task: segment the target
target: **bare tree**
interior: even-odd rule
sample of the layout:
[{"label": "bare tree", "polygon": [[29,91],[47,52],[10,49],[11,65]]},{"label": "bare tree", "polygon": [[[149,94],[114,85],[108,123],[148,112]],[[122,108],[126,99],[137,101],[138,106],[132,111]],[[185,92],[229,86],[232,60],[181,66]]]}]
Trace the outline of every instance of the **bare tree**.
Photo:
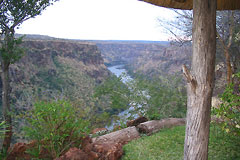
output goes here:
[{"label": "bare tree", "polygon": [[[227,82],[228,84],[232,82],[232,75],[235,69],[236,71],[238,66],[240,55],[240,50],[237,41],[234,41],[234,37],[237,37],[238,30],[239,27],[240,29],[240,12],[238,11],[219,11],[218,10],[216,19],[217,37],[218,43],[217,57],[221,59],[221,57],[225,57],[221,60],[225,61],[226,65],[227,77]],[[168,20],[158,19],[160,25],[165,28],[165,30],[169,33],[173,35],[173,40],[179,44],[182,45],[187,42],[192,41],[192,31],[193,15],[192,11],[184,10],[178,10],[174,9],[173,11],[176,13],[176,17],[172,20]]]}]

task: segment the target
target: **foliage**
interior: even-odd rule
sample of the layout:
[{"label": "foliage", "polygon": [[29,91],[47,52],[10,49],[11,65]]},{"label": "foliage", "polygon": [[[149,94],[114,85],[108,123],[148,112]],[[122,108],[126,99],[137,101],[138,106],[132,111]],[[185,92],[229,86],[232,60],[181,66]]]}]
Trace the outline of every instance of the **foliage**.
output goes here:
[{"label": "foliage", "polygon": [[5,121],[2,121],[0,124],[0,139],[4,137],[4,133],[7,131],[5,130],[6,126]]},{"label": "foliage", "polygon": [[110,99],[111,103],[111,114],[116,114],[119,110],[126,109],[129,103],[129,94],[130,94],[129,90],[126,85],[122,82],[123,76],[119,77],[114,76],[110,76],[106,81],[96,88],[94,97],[100,97],[104,95],[108,95]]},{"label": "foliage", "polygon": [[21,58],[23,54],[23,50],[19,46],[22,41],[22,37],[17,39],[15,37],[15,29],[25,21],[38,15],[56,0],[16,0],[1,0],[0,3],[0,55],[1,67],[2,71],[1,72],[1,76],[2,82],[4,82],[2,87],[4,91],[3,92],[8,96],[3,96],[2,102],[3,115],[7,125],[8,125],[8,130],[5,134],[3,146],[3,150],[8,150],[11,142],[12,134],[12,126],[11,115],[7,114],[10,112],[10,88],[9,81],[10,83],[9,76],[9,68],[10,64],[14,63]]},{"label": "foliage", "polygon": [[27,0],[29,1],[23,0],[17,0],[19,1],[13,0],[2,0],[0,3],[0,9],[1,21],[0,25],[1,29],[6,27],[9,26],[14,29],[14,28],[18,26],[25,21],[36,16],[41,14],[42,11],[46,9],[49,5],[54,4],[52,3],[58,0]]},{"label": "foliage", "polygon": [[147,85],[147,90],[150,97],[148,101],[148,108],[146,113],[149,118],[152,119],[160,119],[170,117],[185,117],[186,109],[186,100],[187,102],[186,90],[182,83],[181,77],[176,75],[168,75],[170,76],[164,78],[160,76],[147,81],[146,83]]},{"label": "foliage", "polygon": [[[239,89],[235,93],[234,88],[234,84],[231,84],[227,86],[224,92],[220,97],[222,102],[220,106],[216,108],[213,108],[214,115],[215,113],[217,117],[222,119],[224,121],[220,124],[222,125],[222,129],[226,131],[228,134],[228,132],[240,136],[240,95],[240,84],[237,88]],[[238,77],[240,81],[240,72],[235,76]]]},{"label": "foliage", "polygon": [[50,102],[37,102],[34,107],[31,111],[27,113],[26,119],[28,123],[28,126],[24,128],[27,137],[33,140],[37,140],[37,145],[34,151],[39,154],[41,147],[42,147],[48,150],[53,158],[60,156],[63,152],[69,149],[69,147],[75,146],[80,144],[82,138],[88,131],[88,121],[84,120],[79,117],[80,111],[76,108],[72,107],[72,106],[68,101],[60,100],[62,101]]},{"label": "foliage", "polygon": [[[137,115],[146,116],[150,119],[160,119],[168,117],[184,117],[186,110],[186,93],[185,89],[181,83],[182,83],[181,79],[176,76],[169,76],[166,78],[160,76],[150,79],[145,78],[143,75],[138,75],[134,77],[134,79],[129,78],[122,74],[119,78],[112,78],[104,83],[105,84],[101,86],[101,90],[98,90],[98,95],[105,94],[109,95],[113,100],[114,104],[119,104],[119,107],[125,107],[123,105],[128,106],[128,114],[130,114],[129,118],[136,118]],[[118,83],[121,84],[121,80],[127,85],[124,87],[121,85],[117,85]],[[126,104],[122,104],[123,101]]]},{"label": "foliage", "polygon": [[[185,126],[181,126],[168,129],[164,129],[157,133],[151,136],[145,136],[141,138],[131,142],[125,145],[123,149],[125,153],[122,159],[125,160],[179,160],[183,159],[184,140],[185,134]],[[216,159],[220,160],[239,159],[240,157],[239,149],[240,145],[240,141],[239,137],[228,135],[223,133],[219,127],[212,125],[210,129],[209,150],[208,160],[216,160]]]},{"label": "foliage", "polygon": [[24,54],[24,48],[23,48],[19,46],[22,42],[23,37],[21,37],[17,39],[14,38],[8,39],[8,42],[4,42],[3,40],[2,44],[3,43],[1,48],[0,49],[1,57],[7,62],[11,64],[12,64],[19,60]]}]

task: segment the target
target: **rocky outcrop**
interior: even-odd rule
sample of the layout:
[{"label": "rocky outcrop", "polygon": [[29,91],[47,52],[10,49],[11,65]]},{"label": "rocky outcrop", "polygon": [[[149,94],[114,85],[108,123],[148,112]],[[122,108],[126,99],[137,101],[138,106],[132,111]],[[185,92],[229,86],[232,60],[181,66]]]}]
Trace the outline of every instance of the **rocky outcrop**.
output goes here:
[{"label": "rocky outcrop", "polygon": [[191,48],[191,44],[186,44],[183,46],[171,45],[167,42],[149,42],[129,41],[131,42],[125,41],[97,41],[96,43],[98,47],[101,51],[103,55],[105,64],[117,64],[122,63],[127,64],[129,70],[135,73],[139,72],[149,76],[153,76],[160,73],[164,73],[171,74],[181,72],[182,66],[184,64],[190,67],[192,53]]},{"label": "rocky outcrop", "polygon": [[83,102],[83,106],[90,106],[84,102],[90,102],[89,98],[93,93],[95,86],[105,80],[110,74],[106,66],[104,65],[102,56],[96,45],[93,43],[73,41],[55,40],[24,40],[22,46],[24,48],[25,52],[24,56],[17,62],[10,67],[10,74],[11,98],[17,110],[28,110],[32,105],[34,98],[41,100],[57,99],[58,98],[76,100],[80,100]]},{"label": "rocky outcrop", "polygon": [[[33,141],[27,144],[25,143],[18,143],[14,144],[10,149],[9,147],[8,153],[8,157],[7,155],[6,160],[19,160],[17,159],[32,160],[34,158],[31,154],[27,153],[27,150],[36,147],[36,145],[37,141]],[[48,150],[42,147],[41,146],[40,151],[38,157],[38,158],[43,159],[50,159],[52,158]]]},{"label": "rocky outcrop", "polygon": [[212,107],[217,108],[219,108],[222,102],[221,102],[220,98],[216,97],[212,97],[212,102],[211,100]]},{"label": "rocky outcrop", "polygon": [[[52,66],[52,67],[56,66],[54,58],[58,57],[58,56],[70,59],[74,59],[76,61],[81,62],[86,66],[90,66],[93,71],[95,74],[91,73],[90,70],[86,70],[86,74],[87,73],[91,76],[95,76],[94,78],[98,78],[97,76],[103,76],[104,74],[108,74],[106,69],[103,64],[103,59],[100,52],[95,44],[91,43],[83,42],[72,41],[46,40],[25,40],[22,46],[27,49],[26,50],[26,55],[17,63],[22,63],[27,64],[30,62],[40,67],[45,65]],[[96,75],[96,71],[100,72]],[[84,68],[87,69],[87,67]]]},{"label": "rocky outcrop", "polygon": [[127,121],[126,126],[127,124],[127,127],[133,126],[137,126],[142,123],[147,121],[149,120],[145,117],[141,117],[143,116],[136,118],[137,119]]},{"label": "rocky outcrop", "polygon": [[29,148],[27,144],[25,143],[18,143],[14,144],[12,148],[8,150],[8,153],[11,153],[7,156],[6,160],[16,160],[17,158],[21,158],[26,160],[30,160],[31,156],[30,158],[30,155],[26,154],[25,150],[26,151]]},{"label": "rocky outcrop", "polygon": [[129,64],[136,61],[139,58],[147,54],[152,53],[157,53],[162,52],[164,48],[168,43],[164,42],[149,42],[129,41],[95,41],[96,44],[102,53],[104,58],[104,62],[108,64],[114,64],[125,63]]},{"label": "rocky outcrop", "polygon": [[67,152],[62,156],[59,158],[54,159],[56,160],[91,160],[86,153],[81,150],[77,148],[70,148],[68,152]]}]

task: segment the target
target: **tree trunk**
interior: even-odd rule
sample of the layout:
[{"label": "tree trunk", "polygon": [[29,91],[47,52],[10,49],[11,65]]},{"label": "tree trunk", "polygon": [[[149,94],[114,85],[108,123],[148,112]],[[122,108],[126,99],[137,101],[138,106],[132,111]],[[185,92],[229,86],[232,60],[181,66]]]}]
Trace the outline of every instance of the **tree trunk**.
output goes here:
[{"label": "tree trunk", "polygon": [[174,126],[178,126],[185,125],[185,121],[187,121],[183,118],[169,118],[165,119],[159,120],[154,120],[145,122],[138,125],[137,128],[140,133],[144,133],[148,135],[150,135],[159,131],[162,129],[166,128],[170,128]]},{"label": "tree trunk", "polygon": [[184,155],[184,160],[208,160],[208,145],[210,122],[210,115],[211,101],[212,93],[214,85],[214,69],[215,65],[216,45],[216,0],[193,0],[193,14],[194,18],[193,23],[193,48],[192,69],[191,73],[187,71],[186,76],[188,80],[188,102],[186,130],[185,136]]},{"label": "tree trunk", "polygon": [[229,47],[228,49],[224,49],[225,58],[226,58],[227,73],[227,82],[228,84],[232,83],[232,69],[230,57],[229,51]]},{"label": "tree trunk", "polygon": [[10,106],[10,92],[9,75],[9,63],[2,61],[2,70],[1,74],[2,86],[2,102],[3,112],[4,120],[6,123],[7,127],[4,129],[8,130],[5,132],[4,140],[3,141],[3,145],[2,149],[6,150],[5,151],[10,147],[12,134],[12,123],[11,116],[10,111],[11,113]]},{"label": "tree trunk", "polygon": [[93,143],[119,143],[126,144],[126,143],[131,141],[140,137],[139,132],[138,132],[136,127],[134,125],[133,127],[129,127],[124,129],[113,132],[110,133],[96,138],[93,138]]}]

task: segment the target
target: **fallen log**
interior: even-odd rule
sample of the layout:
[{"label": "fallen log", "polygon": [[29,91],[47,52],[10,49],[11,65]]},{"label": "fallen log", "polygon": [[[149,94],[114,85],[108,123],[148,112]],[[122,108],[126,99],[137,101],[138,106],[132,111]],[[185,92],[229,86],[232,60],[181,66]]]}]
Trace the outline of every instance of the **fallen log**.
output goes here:
[{"label": "fallen log", "polygon": [[132,140],[140,137],[138,132],[135,126],[131,127],[129,127],[124,129],[113,132],[110,133],[99,137],[95,138],[92,139],[93,143],[120,143],[125,144],[130,141]]},{"label": "fallen log", "polygon": [[138,129],[140,133],[146,133],[144,134],[150,135],[164,128],[169,128],[175,126],[185,125],[185,118],[167,118],[169,119],[155,120],[149,121],[142,123],[137,126],[137,130]]}]

